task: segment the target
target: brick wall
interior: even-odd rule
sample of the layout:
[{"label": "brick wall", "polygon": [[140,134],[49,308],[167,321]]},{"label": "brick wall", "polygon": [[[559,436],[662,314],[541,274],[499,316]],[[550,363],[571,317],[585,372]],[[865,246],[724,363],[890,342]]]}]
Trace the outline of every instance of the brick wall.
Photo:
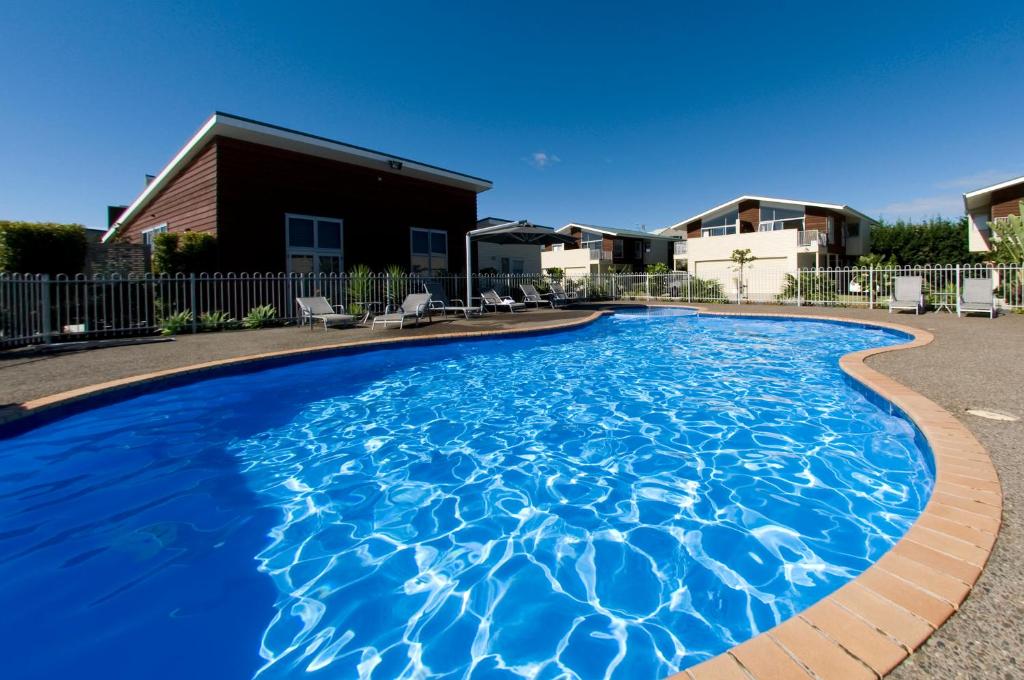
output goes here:
[{"label": "brick wall", "polygon": [[108,275],[113,274],[126,275],[130,274],[139,275],[149,272],[149,258],[145,247],[141,244],[134,243],[117,242],[108,244],[96,243],[90,243],[87,252],[84,273],[88,275]]}]

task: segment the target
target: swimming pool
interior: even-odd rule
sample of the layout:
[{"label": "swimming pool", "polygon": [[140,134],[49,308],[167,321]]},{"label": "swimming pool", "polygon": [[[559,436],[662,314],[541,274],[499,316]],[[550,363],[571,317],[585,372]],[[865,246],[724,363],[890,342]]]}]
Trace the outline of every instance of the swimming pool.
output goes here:
[{"label": "swimming pool", "polygon": [[895,544],[925,506],[933,481],[929,455],[911,425],[843,376],[836,361],[847,351],[906,342],[901,334],[876,328],[815,321],[626,313],[557,334],[379,349],[233,374],[153,392],[79,413],[0,441],[0,603],[7,624],[0,645],[12,678],[97,675],[108,677],[417,677],[661,677],[725,650],[803,609],[857,575]]}]

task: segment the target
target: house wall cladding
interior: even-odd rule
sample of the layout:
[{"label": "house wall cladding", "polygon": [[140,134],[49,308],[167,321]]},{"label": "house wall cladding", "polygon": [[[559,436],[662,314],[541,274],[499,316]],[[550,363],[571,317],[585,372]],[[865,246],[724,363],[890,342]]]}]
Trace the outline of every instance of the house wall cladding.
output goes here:
[{"label": "house wall cladding", "polygon": [[442,230],[448,233],[448,271],[465,271],[465,233],[476,227],[477,209],[475,192],[339,162],[237,140],[221,138],[217,141],[217,176],[218,236],[222,268],[229,271],[284,271],[286,264],[285,215],[290,213],[343,219],[344,269],[363,263],[378,272],[392,263],[410,269],[410,227]]},{"label": "house wall cladding", "polygon": [[146,247],[139,243],[115,242],[106,244],[98,243],[89,243],[84,268],[85,275],[140,275],[149,272],[149,259]]},{"label": "house wall cladding", "polygon": [[120,239],[135,243],[141,243],[142,231],[166,223],[169,232],[183,232],[187,230],[217,234],[217,193],[218,151],[216,140],[202,150],[184,170],[152,199],[139,215],[121,227]]},{"label": "house wall cladding", "polygon": [[810,206],[805,207],[805,229],[810,230],[817,230],[823,233],[828,233],[827,220],[828,217],[833,217],[836,230],[837,241],[828,246],[828,252],[835,254],[845,254],[844,230],[845,218],[843,214],[826,209]]},{"label": "house wall cladding", "polygon": [[756,200],[747,200],[739,203],[738,210],[740,224],[739,233],[750,233],[757,232],[760,221],[760,202]]},{"label": "house wall cladding", "polygon": [[992,219],[1010,216],[1011,215],[1020,215],[1019,205],[1021,200],[1024,200],[1024,184],[1022,184],[992,193],[991,199],[992,203],[991,211]]}]

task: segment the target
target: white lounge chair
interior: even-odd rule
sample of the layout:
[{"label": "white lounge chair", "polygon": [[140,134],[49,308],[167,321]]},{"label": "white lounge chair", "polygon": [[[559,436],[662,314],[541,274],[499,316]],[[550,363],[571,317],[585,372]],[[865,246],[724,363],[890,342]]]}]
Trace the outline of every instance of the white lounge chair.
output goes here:
[{"label": "white lounge chair", "polygon": [[374,317],[370,329],[376,328],[378,322],[387,328],[388,324],[397,323],[399,328],[403,328],[406,319],[413,318],[417,326],[422,316],[429,316],[430,311],[429,306],[431,295],[426,293],[408,294],[402,304],[395,310],[388,309],[385,313]]},{"label": "white lounge chair", "polygon": [[924,302],[922,291],[922,276],[896,276],[893,282],[893,291],[889,303],[889,313],[899,309],[913,309],[917,315],[922,311]]},{"label": "white lounge chair", "polygon": [[555,281],[550,282],[551,299],[553,306],[560,303],[568,304],[579,299],[579,296],[577,292],[567,292],[561,282]]},{"label": "white lounge chair", "polygon": [[551,300],[546,298],[538,292],[535,286],[530,284],[521,284],[520,287],[524,295],[523,304],[535,304],[538,308],[543,304],[548,304],[553,308],[555,303]]},{"label": "white lounge chair", "polygon": [[429,305],[431,310],[436,311],[441,311],[443,319],[447,317],[447,313],[462,314],[468,320],[471,315],[479,315],[482,310],[478,307],[474,307],[466,306],[463,300],[458,298],[450,299],[444,289],[444,286],[437,282],[424,282],[424,289],[431,297]]},{"label": "white lounge chair", "polygon": [[356,316],[337,312],[325,297],[296,297],[296,302],[300,309],[301,321],[304,326],[308,321],[311,331],[317,321],[322,322],[325,330],[331,325],[353,325],[356,321]]},{"label": "white lounge chair", "polygon": [[526,308],[525,303],[517,302],[512,298],[507,296],[503,298],[493,289],[482,292],[482,307],[491,307],[496,310],[500,308],[506,309],[510,312],[514,312]]},{"label": "white lounge chair", "polygon": [[995,317],[995,301],[993,293],[993,282],[991,277],[983,278],[965,278],[962,282],[960,295],[957,304],[957,313],[958,317],[968,313],[988,313],[991,319]]}]

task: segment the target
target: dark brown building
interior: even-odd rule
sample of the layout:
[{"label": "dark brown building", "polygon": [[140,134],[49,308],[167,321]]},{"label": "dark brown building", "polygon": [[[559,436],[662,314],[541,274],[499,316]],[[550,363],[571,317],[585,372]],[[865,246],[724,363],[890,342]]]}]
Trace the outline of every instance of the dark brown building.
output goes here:
[{"label": "dark brown building", "polygon": [[464,236],[476,226],[477,194],[492,187],[487,180],[328,139],[218,112],[213,115],[113,224],[103,238],[148,244],[160,232],[205,232],[217,236],[220,271],[318,273],[345,271],[360,263],[379,271],[392,264],[409,271],[465,271]]}]

